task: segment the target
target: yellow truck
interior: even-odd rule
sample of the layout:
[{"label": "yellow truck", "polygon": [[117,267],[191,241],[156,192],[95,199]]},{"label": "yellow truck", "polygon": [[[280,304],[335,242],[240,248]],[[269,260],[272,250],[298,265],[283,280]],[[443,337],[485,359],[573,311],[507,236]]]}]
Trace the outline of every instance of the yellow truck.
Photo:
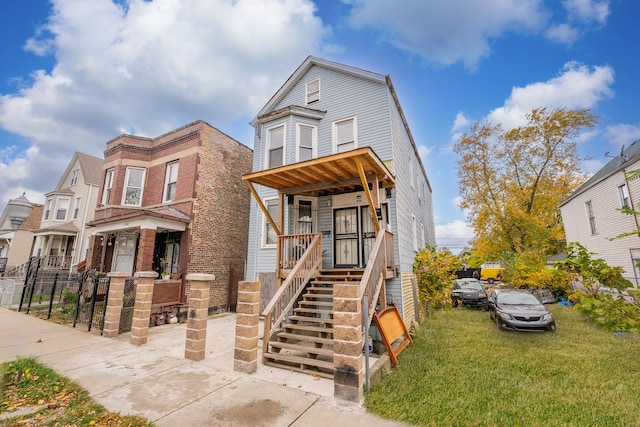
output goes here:
[{"label": "yellow truck", "polygon": [[495,281],[500,281],[502,278],[502,273],[505,268],[493,267],[481,268],[480,278],[482,281],[486,281],[492,285]]}]

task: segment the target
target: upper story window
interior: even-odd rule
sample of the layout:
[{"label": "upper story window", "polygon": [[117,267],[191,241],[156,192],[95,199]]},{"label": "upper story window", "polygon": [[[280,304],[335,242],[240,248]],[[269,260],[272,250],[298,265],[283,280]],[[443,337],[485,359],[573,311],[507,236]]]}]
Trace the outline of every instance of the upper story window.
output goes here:
[{"label": "upper story window", "polygon": [[108,169],[105,176],[103,195],[102,200],[102,204],[105,205],[109,204],[111,191],[112,189],[114,173],[114,169]]},{"label": "upper story window", "polygon": [[[277,242],[277,233],[271,225],[271,224],[265,216],[264,221],[265,225],[263,231],[263,246],[275,246]],[[266,200],[265,205],[269,214],[276,224],[278,225],[278,199],[273,199],[271,200]]]},{"label": "upper story window", "polygon": [[143,186],[145,175],[145,169],[140,168],[128,167],[126,171],[125,181],[125,185],[122,204],[132,206],[141,206],[143,190]]},{"label": "upper story window", "polygon": [[163,200],[165,202],[170,201],[175,199],[176,193],[177,182],[178,174],[178,162],[172,162],[167,165],[165,180],[165,184]]},{"label": "upper story window", "polygon": [[70,182],[70,186],[73,186],[77,184],[79,169],[76,169],[72,171]]},{"label": "upper story window", "polygon": [[320,79],[316,79],[311,81],[306,84],[306,103],[309,104],[318,101],[320,98]]},{"label": "upper story window", "polygon": [[591,233],[592,234],[596,234],[598,230],[597,231],[597,227],[595,213],[592,201],[588,200],[590,201],[585,202],[585,206],[589,222]]},{"label": "upper story window", "polygon": [[57,203],[56,209],[55,220],[62,220],[62,221],[66,220],[68,209],[69,211],[69,207],[70,199],[68,198],[58,198]]},{"label": "upper story window", "polygon": [[271,168],[281,166],[284,164],[285,140],[284,142],[285,134],[285,124],[268,129],[267,154],[267,168]]},{"label": "upper story window", "polygon": [[79,214],[80,207],[81,203],[81,197],[76,197],[74,207],[73,213],[72,218],[73,216],[73,220],[75,220],[78,218]]},{"label": "upper story window", "polygon": [[309,160],[316,157],[316,149],[317,127],[299,124],[297,126],[297,161],[302,161]]},{"label": "upper story window", "polygon": [[624,207],[631,207],[630,199],[627,184],[625,183],[618,187],[621,201],[621,206]]},{"label": "upper story window", "polygon": [[49,219],[52,206],[52,198],[48,198],[46,201],[46,203],[44,211],[43,220],[45,220],[45,221]]},{"label": "upper story window", "polygon": [[356,119],[355,117],[333,123],[333,133],[334,153],[339,153],[351,150],[357,148],[357,126]]},{"label": "upper story window", "polygon": [[411,215],[412,225],[413,245],[415,252],[419,251],[418,238],[417,222],[416,218],[414,214]]}]

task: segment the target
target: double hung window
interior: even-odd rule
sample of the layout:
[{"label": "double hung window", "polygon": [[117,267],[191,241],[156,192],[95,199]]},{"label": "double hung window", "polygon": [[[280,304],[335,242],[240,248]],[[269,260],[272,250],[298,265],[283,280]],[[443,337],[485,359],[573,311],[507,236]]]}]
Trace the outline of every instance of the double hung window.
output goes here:
[{"label": "double hung window", "polygon": [[167,165],[165,180],[165,185],[163,201],[165,202],[169,201],[174,200],[176,196],[176,192],[178,172],[178,162],[172,162]]},{"label": "double hung window", "polygon": [[136,206],[141,206],[143,191],[143,186],[145,175],[145,169],[128,167],[126,172],[125,183],[125,190],[123,196],[123,205]]},{"label": "double hung window", "polygon": [[356,135],[357,133],[356,118],[350,118],[342,121],[335,122],[333,131],[334,135],[334,152],[339,153],[348,151],[357,148],[357,140]]},{"label": "double hung window", "polygon": [[268,137],[267,168],[271,168],[281,166],[284,164],[284,150],[285,144],[284,140],[285,136],[285,125],[282,125],[268,129]]},{"label": "double hung window", "polygon": [[316,128],[317,127],[299,124],[297,126],[297,145],[298,143],[297,161],[302,161],[309,160],[315,157]]},{"label": "double hung window", "polygon": [[55,220],[62,220],[62,221],[66,220],[67,214],[69,207],[70,199],[66,198],[59,198],[57,201]]},{"label": "double hung window", "polygon": [[585,202],[585,206],[590,227],[591,234],[596,234],[598,230],[597,227],[596,218],[594,209],[592,201],[588,200],[590,201]]},{"label": "double hung window", "polygon": [[105,205],[109,204],[111,191],[112,189],[114,173],[114,169],[110,169],[106,171],[103,194],[102,199],[102,204]]},{"label": "double hung window", "polygon": [[310,104],[319,100],[320,98],[320,82],[319,78],[311,81],[306,84],[306,104]]}]

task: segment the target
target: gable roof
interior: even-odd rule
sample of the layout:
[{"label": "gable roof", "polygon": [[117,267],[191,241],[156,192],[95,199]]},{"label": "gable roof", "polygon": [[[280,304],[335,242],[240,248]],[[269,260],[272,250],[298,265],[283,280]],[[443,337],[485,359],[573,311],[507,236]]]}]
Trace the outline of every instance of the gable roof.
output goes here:
[{"label": "gable roof", "polygon": [[64,172],[61,176],[54,192],[61,190],[65,182],[65,178],[70,174],[74,165],[78,160],[86,184],[99,186],[101,182],[101,176],[103,161],[103,159],[80,152],[75,152],[72,158]]},{"label": "gable roof", "polygon": [[564,201],[559,206],[561,207],[578,196],[594,186],[615,174],[626,169],[632,164],[640,159],[640,140],[636,140],[627,148],[621,150],[621,154],[611,160],[575,191]]},{"label": "gable roof", "polygon": [[387,86],[400,116],[405,129],[423,173],[430,192],[433,191],[428,177],[412,134],[389,75],[383,75],[347,65],[312,56],[308,56],[303,62],[285,82],[266,104],[250,122],[251,126],[255,127],[259,123],[259,119],[269,113],[301,79],[309,70],[314,65],[383,84]]}]

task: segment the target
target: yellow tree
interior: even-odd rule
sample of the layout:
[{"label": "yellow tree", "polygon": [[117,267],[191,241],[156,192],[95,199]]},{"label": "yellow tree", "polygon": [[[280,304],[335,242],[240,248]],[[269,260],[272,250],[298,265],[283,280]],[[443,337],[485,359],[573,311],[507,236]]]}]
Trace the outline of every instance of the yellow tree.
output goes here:
[{"label": "yellow tree", "polygon": [[504,253],[534,252],[541,257],[564,248],[564,234],[558,204],[571,194],[587,178],[580,170],[576,142],[582,129],[594,127],[598,118],[585,109],[577,110],[538,108],[527,114],[527,123],[523,126],[505,131],[500,124],[495,125],[488,122],[476,122],[453,148],[458,155],[458,174],[462,208],[466,210],[476,235],[473,251],[485,259],[500,259]]}]

